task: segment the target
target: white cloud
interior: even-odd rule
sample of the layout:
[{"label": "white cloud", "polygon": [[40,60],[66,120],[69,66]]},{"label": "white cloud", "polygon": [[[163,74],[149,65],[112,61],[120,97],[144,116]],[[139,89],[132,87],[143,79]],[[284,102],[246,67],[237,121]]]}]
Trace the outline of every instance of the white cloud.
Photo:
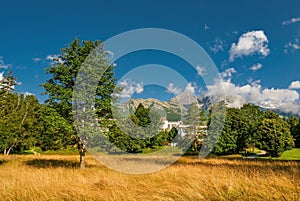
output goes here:
[{"label": "white cloud", "polygon": [[289,87],[289,89],[300,89],[300,81],[295,81],[291,82],[291,83]]},{"label": "white cloud", "polygon": [[114,55],[114,53],[112,51],[108,50],[104,52],[108,57],[106,58],[110,59],[113,59]]},{"label": "white cloud", "polygon": [[183,92],[181,94],[176,96],[176,98],[179,104],[182,105],[186,105],[197,102],[196,95],[195,97],[195,92],[197,88],[196,83],[188,83],[185,88]]},{"label": "white cloud", "polygon": [[32,58],[32,60],[36,63],[42,60],[41,58]]},{"label": "white cloud", "polygon": [[1,81],[4,77],[3,74],[4,76],[4,72],[1,72],[0,75],[0,79]]},{"label": "white cloud", "polygon": [[169,83],[168,87],[167,88],[166,92],[171,93],[175,95],[179,95],[181,93],[181,89],[179,88],[174,87],[174,84],[173,83]]},{"label": "white cloud", "polygon": [[259,54],[265,57],[266,56],[270,53],[270,49],[268,47],[268,39],[267,37],[262,30],[258,30],[260,31],[253,31],[245,33],[240,37],[237,44],[233,43],[229,52],[230,54],[229,61],[233,62],[236,57],[248,56],[254,54]]},{"label": "white cloud", "polygon": [[204,26],[204,30],[206,31],[210,28],[209,27],[206,23]]},{"label": "white cloud", "polygon": [[282,25],[286,25],[293,24],[300,21],[300,17],[295,17],[297,18],[292,18],[288,20],[286,20],[282,22]]},{"label": "white cloud", "polygon": [[212,97],[216,100],[224,100],[224,96],[229,107],[240,107],[246,103],[252,103],[258,105],[262,107],[267,108],[277,109],[283,112],[291,113],[300,115],[299,93],[297,91],[290,89],[285,89],[263,88],[258,80],[250,84],[242,85],[243,86],[236,85],[229,80],[219,79],[215,81],[214,85],[207,86],[208,90],[205,94]]},{"label": "white cloud", "polygon": [[176,95],[194,95],[197,88],[196,83],[191,83],[189,82],[186,86],[184,90],[183,89],[183,93],[181,88],[179,88],[175,87],[173,83],[169,83],[168,87],[167,88],[166,92],[175,94]]},{"label": "white cloud", "polygon": [[224,42],[223,41],[219,39],[215,39],[213,42],[212,46],[209,46],[210,50],[215,53],[217,53],[221,51],[224,51],[224,47],[222,46],[224,46]]},{"label": "white cloud", "polygon": [[6,69],[12,66],[10,65],[12,64],[5,64],[3,60],[3,58],[4,57],[0,56],[0,69]]},{"label": "white cloud", "polygon": [[226,79],[231,79],[231,78],[234,72],[235,74],[236,72],[237,71],[233,68],[228,68],[230,69],[226,69],[224,72],[220,73],[220,77],[225,80]]},{"label": "white cloud", "polygon": [[51,61],[51,64],[59,63],[63,63],[63,60],[61,58],[60,59],[58,55],[47,55],[46,57],[46,61],[47,60]]},{"label": "white cloud", "polygon": [[[0,79],[1,81],[4,77],[5,72],[1,72],[0,75]],[[15,84],[20,85],[22,84],[22,82],[18,82]],[[16,86],[12,86],[12,89],[16,88],[14,87]]]},{"label": "white cloud", "polygon": [[195,84],[189,83],[188,83],[184,91],[185,93],[194,94],[195,94],[196,86]]},{"label": "white cloud", "polygon": [[262,68],[262,64],[260,63],[256,63],[258,64],[255,64],[249,68],[253,71],[256,71]]},{"label": "white cloud", "polygon": [[119,83],[120,86],[124,88],[123,89],[121,93],[116,95],[119,96],[121,98],[129,98],[135,93],[139,94],[143,92],[144,89],[143,84],[144,83],[137,83],[133,81],[126,79],[120,82]]},{"label": "white cloud", "polygon": [[292,52],[296,51],[300,49],[300,40],[297,38],[295,38],[294,41],[292,41],[288,43],[284,46],[284,51],[285,53]]},{"label": "white cloud", "polygon": [[202,66],[198,65],[197,64],[196,68],[198,75],[202,76],[206,74],[206,68]]},{"label": "white cloud", "polygon": [[25,97],[30,95],[34,95],[34,94],[29,92],[25,92],[24,95]]}]

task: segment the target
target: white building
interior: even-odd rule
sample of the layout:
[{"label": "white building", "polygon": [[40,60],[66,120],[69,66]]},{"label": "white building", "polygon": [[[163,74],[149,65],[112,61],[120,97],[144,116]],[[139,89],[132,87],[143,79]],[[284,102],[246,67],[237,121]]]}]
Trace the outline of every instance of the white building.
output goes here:
[{"label": "white building", "polygon": [[173,127],[178,129],[180,125],[183,125],[183,122],[181,121],[173,121],[163,120],[162,130],[163,128],[163,130],[168,129],[166,130],[171,130]]}]

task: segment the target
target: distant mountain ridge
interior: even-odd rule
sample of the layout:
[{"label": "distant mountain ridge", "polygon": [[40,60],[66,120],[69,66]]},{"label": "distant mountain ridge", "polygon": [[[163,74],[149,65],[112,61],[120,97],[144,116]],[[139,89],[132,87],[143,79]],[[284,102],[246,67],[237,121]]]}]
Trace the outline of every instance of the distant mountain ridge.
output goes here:
[{"label": "distant mountain ridge", "polygon": [[[189,104],[184,104],[191,100],[190,97],[181,97],[179,96],[171,98],[169,101],[162,101],[154,98],[142,99],[143,98],[135,99],[131,99],[121,105],[126,105],[126,109],[127,109],[133,113],[141,102],[145,107],[150,108],[148,107],[153,107],[159,110],[161,115],[166,117],[169,121],[176,121],[181,120],[182,116],[182,113],[188,108]],[[215,101],[213,97],[206,97],[208,96],[201,97],[197,96],[199,97],[191,97],[194,98],[193,102],[197,101],[198,105],[204,110],[208,110],[210,105]],[[269,108],[265,108],[261,106],[258,107],[260,107],[262,111],[270,110],[282,116],[287,116],[296,115],[292,114],[283,112],[275,108],[276,109]]]}]

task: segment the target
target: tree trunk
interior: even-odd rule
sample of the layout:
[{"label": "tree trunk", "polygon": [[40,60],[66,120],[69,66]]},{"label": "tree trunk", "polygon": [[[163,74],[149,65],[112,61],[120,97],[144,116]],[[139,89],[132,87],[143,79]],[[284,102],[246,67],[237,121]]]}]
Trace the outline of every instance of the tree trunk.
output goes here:
[{"label": "tree trunk", "polygon": [[80,168],[83,169],[85,168],[85,154],[81,154],[80,152]]},{"label": "tree trunk", "polygon": [[78,142],[78,147],[80,158],[80,168],[83,169],[85,168],[85,159],[86,149],[86,145],[85,141],[83,141],[80,139],[78,139],[77,144]]},{"label": "tree trunk", "polygon": [[10,152],[13,147],[14,146],[10,146],[6,153],[6,155],[9,155]]}]

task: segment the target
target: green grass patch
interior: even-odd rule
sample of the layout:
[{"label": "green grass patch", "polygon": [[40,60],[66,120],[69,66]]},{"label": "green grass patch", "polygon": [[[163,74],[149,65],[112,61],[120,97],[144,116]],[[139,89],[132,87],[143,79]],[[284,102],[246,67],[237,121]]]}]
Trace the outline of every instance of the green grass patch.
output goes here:
[{"label": "green grass patch", "polygon": [[294,149],[283,152],[279,158],[277,159],[286,160],[300,160],[300,148],[294,148]]}]

